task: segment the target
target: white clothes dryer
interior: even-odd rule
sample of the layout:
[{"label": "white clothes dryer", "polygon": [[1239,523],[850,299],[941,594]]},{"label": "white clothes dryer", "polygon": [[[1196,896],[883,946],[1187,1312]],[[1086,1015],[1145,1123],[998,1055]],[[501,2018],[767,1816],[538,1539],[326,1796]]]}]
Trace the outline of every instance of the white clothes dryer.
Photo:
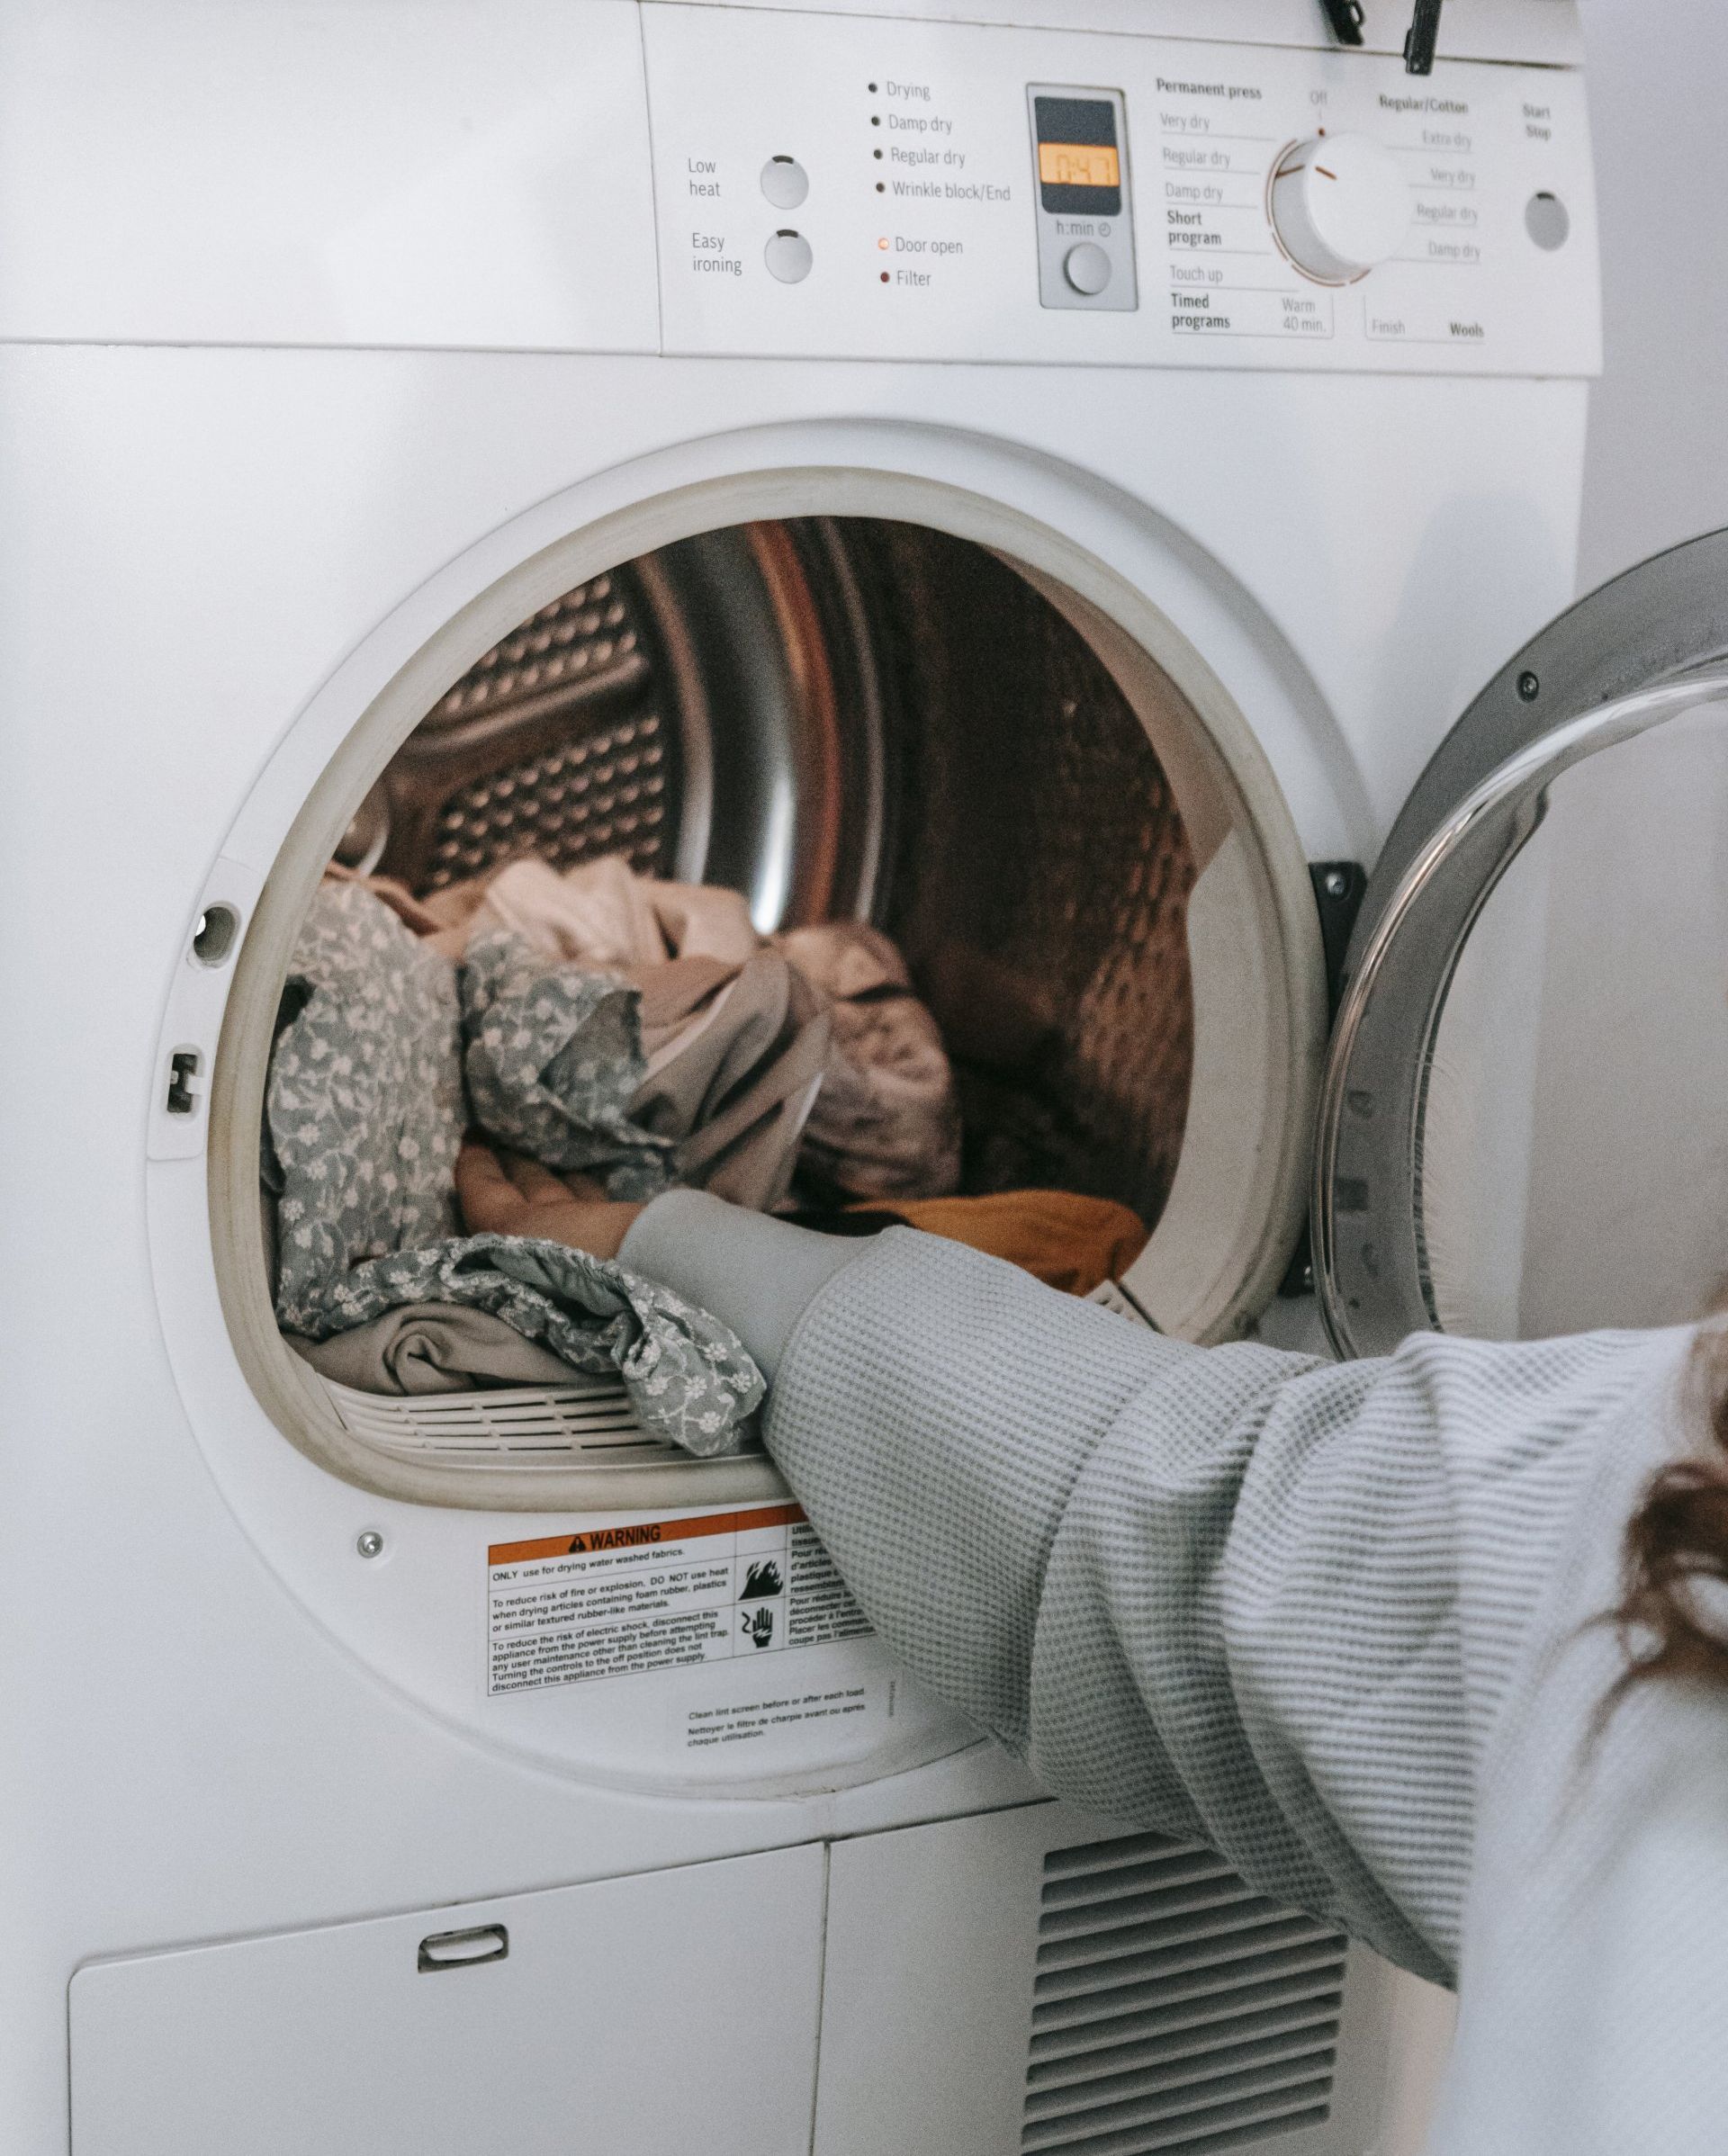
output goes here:
[{"label": "white clothes dryer", "polygon": [[[1588,380],[1599,364],[1593,192],[1570,0],[1454,0],[1433,76],[1403,72],[1404,7],[1367,0],[1364,45],[1336,49],[1310,0],[1000,0],[742,8],[698,0],[70,1],[1,30],[0,349],[9,569],[0,651],[8,757],[6,1001],[18,1072],[0,1175],[7,1441],[0,1455],[5,1750],[0,1771],[0,2142],[87,2156],[273,2156],[520,2147],[868,2156],[1275,2147],[1287,2156],[1414,2148],[1431,2008],[1325,1922],[1265,1903],[1210,1855],[1068,1811],[911,1683],[872,1637],[765,1458],[693,1463],[558,1392],[369,1403],[320,1381],[275,1332],[256,1171],[263,1081],[292,936],[332,857],[435,890],[526,846],[734,884],[763,929],[835,914],[891,926],[976,1077],[977,1175],[1059,1174],[1141,1208],[1154,1234],[1116,1296],[1125,1318],[1207,1341],[1291,1324],[1322,1105],[1318,1250],[1334,1335],[1357,1348],[1424,1317],[1405,1149],[1363,1160],[1362,1065],[1325,1060],[1364,869],[1381,858],[1343,1038],[1383,1090],[1444,988],[1390,962],[1400,872],[1463,904],[1422,843],[1499,764],[1626,680],[1517,651],[1571,599]],[[773,1652],[740,1641],[735,1568],[771,1550],[794,1587]]]}]

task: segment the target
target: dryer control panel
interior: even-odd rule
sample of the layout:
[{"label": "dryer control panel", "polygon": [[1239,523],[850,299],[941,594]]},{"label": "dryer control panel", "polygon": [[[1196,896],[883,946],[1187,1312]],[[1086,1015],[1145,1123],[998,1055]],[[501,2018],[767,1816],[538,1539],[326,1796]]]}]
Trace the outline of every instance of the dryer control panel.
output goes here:
[{"label": "dryer control panel", "polygon": [[1548,375],[1589,375],[1601,364],[1594,207],[1582,79],[1570,68],[1443,61],[1427,78],[1410,77],[1390,55],[648,2],[643,12],[654,167],[663,350],[667,353]]}]

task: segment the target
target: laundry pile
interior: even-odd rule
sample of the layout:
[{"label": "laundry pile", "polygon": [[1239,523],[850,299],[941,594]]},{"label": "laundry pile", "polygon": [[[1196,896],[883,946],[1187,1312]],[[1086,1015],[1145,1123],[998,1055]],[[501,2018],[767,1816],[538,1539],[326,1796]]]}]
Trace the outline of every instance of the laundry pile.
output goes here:
[{"label": "laundry pile", "polygon": [[[425,902],[379,878],[367,886],[442,954],[459,963],[471,1043],[465,1069],[478,1122],[490,1135],[553,1167],[601,1174],[609,1196],[644,1199],[673,1183],[704,1188],[757,1209],[772,1209],[786,1197],[795,1167],[834,1195],[916,1199],[952,1191],[959,1178],[960,1129],[952,1074],[938,1030],[890,939],[861,923],[824,923],[766,942],[737,892],[652,880],[612,857],[562,873],[530,857],[481,882],[455,885]],[[572,1097],[569,1064],[529,1070],[568,1027],[605,1098]]]},{"label": "laundry pile", "polygon": [[399,1393],[558,1382],[575,1371],[619,1373],[646,1428],[705,1458],[739,1450],[764,1387],[737,1338],[711,1316],[619,1265],[554,1240],[464,1233],[454,1172],[464,1138],[614,1199],[643,1199],[679,1184],[852,1234],[902,1221],[991,1250],[1083,1294],[1130,1261],[1146,1231],[1126,1208],[1048,1191],[959,1199],[960,1127],[953,1076],[940,1034],[892,941],[861,923],[822,923],[765,940],[735,892],[652,881],[612,858],[562,873],[534,857],[421,900],[400,884],[332,868],[308,912],[284,992],[266,1089],[262,1172],[274,1226],[276,1317],[293,1344],[327,1376],[367,1390]]}]

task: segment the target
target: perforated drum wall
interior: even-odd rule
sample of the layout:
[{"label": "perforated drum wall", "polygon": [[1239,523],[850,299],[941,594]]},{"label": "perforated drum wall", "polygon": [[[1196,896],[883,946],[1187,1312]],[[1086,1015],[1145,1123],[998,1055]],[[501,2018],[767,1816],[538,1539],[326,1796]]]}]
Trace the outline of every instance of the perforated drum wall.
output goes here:
[{"label": "perforated drum wall", "polygon": [[978,1190],[1052,1185],[1118,1199],[1155,1222],[1167,1194],[1182,1145],[1194,1043],[1184,910],[1195,867],[1160,761],[1118,686],[1084,639],[1012,570],[976,547],[919,528],[891,532],[907,766],[887,925],[902,942],[961,1069],[968,1186]]}]

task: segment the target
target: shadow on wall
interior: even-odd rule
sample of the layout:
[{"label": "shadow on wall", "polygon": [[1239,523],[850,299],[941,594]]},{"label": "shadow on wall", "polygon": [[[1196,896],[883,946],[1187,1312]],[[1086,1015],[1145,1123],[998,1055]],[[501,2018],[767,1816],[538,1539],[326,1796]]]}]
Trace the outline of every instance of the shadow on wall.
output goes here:
[{"label": "shadow on wall", "polygon": [[1431,1064],[1423,1148],[1426,1247],[1436,1302],[1448,1329],[1498,1337],[1556,1335],[1602,1326],[1663,1325],[1693,1318],[1728,1281],[1728,711],[1710,707],[1578,765],[1552,787],[1547,818],[1493,894],[1465,948]]},{"label": "shadow on wall", "polygon": [[1711,709],[1592,759],[1556,788],[1551,814],[1546,963],[1542,998],[1520,1331],[1544,1336],[1599,1325],[1659,1325],[1694,1316],[1728,1281],[1728,714]]},{"label": "shadow on wall", "polygon": [[[1396,671],[1382,675],[1376,703],[1391,725],[1418,744],[1450,726],[1508,658],[1567,605],[1571,590],[1570,564],[1553,531],[1524,499],[1478,497],[1446,499],[1433,517],[1411,566],[1396,621],[1382,642],[1386,652],[1397,654]],[[1392,797],[1377,806],[1395,816],[1426,759],[1418,747],[1411,748],[1408,764],[1391,775]],[[1424,708],[1409,710],[1412,682],[1422,684]],[[1509,559],[1520,561],[1521,574],[1513,579],[1501,572]]]},{"label": "shadow on wall", "polygon": [[1633,0],[1582,0],[1603,254],[1606,374],[1592,392],[1579,588],[1587,591],[1653,552],[1728,523],[1728,431],[1719,422],[1728,382],[1728,229],[1720,211],[1728,195],[1728,136],[1720,124],[1720,85],[1728,81],[1728,10],[1717,0],[1665,0],[1659,11]]}]

